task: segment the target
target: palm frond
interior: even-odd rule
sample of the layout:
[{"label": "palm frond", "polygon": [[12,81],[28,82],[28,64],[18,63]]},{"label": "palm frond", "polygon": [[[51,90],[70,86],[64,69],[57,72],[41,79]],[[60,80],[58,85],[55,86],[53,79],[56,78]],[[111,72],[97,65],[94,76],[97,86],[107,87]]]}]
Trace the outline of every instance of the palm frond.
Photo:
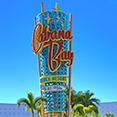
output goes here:
[{"label": "palm frond", "polygon": [[29,105],[26,105],[25,110],[25,111],[29,111]]},{"label": "palm frond", "polygon": [[97,107],[96,107],[93,105],[89,105],[88,107],[90,110],[90,112],[94,111],[97,115],[98,114],[98,110]]},{"label": "palm frond", "polygon": [[39,102],[40,101],[47,102],[47,99],[44,97],[36,97],[34,101],[34,104],[38,104]]},{"label": "palm frond", "polygon": [[18,100],[16,105],[19,107],[21,104],[24,105],[29,105],[30,107],[30,105],[27,99],[23,98],[22,98]]},{"label": "palm frond", "polygon": [[95,102],[98,106],[100,104],[100,100],[96,98],[92,98],[91,97],[90,102]]},{"label": "palm frond", "polygon": [[45,97],[40,97],[41,101],[46,102],[47,102],[47,98]]},{"label": "palm frond", "polygon": [[33,108],[34,103],[33,100],[34,102],[34,97],[32,93],[33,92],[28,92],[30,93],[27,93],[28,102],[29,102],[31,107]]},{"label": "palm frond", "polygon": [[92,95],[93,97],[94,93],[93,93],[88,90],[88,92],[87,90],[84,94],[85,99],[87,100],[91,98]]},{"label": "palm frond", "polygon": [[36,109],[37,112],[39,116],[42,116],[41,109],[41,105],[39,105]]},{"label": "palm frond", "polygon": [[76,104],[73,108],[74,111],[78,109],[83,109],[84,107],[84,105],[82,104]]}]

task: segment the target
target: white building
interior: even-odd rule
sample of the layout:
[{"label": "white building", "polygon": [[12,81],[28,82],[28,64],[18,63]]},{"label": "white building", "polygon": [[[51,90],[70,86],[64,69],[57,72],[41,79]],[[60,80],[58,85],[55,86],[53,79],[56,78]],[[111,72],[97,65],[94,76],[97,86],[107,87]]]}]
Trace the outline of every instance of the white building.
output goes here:
[{"label": "white building", "polygon": [[[22,106],[22,105],[18,108],[16,104],[8,104],[0,103],[0,117],[31,117],[31,111],[26,112],[25,110],[25,106]],[[36,116],[35,115],[35,117],[36,117]]]},{"label": "white building", "polygon": [[101,114],[108,113],[112,113],[116,116],[114,117],[117,117],[117,102],[106,102],[104,103],[100,103],[100,106],[98,107],[99,113],[103,113]]},{"label": "white building", "polygon": [[[31,111],[30,109],[27,113],[25,110],[25,106],[22,106],[22,105],[18,108],[16,104],[8,104],[0,103],[0,117],[32,117],[31,112]],[[109,102],[105,103],[100,103],[100,106],[97,108],[99,109],[99,113],[105,114],[103,113],[109,113],[109,112],[114,114],[115,116],[116,117],[117,117],[117,102]],[[35,117],[38,117],[36,115],[35,113]]]}]

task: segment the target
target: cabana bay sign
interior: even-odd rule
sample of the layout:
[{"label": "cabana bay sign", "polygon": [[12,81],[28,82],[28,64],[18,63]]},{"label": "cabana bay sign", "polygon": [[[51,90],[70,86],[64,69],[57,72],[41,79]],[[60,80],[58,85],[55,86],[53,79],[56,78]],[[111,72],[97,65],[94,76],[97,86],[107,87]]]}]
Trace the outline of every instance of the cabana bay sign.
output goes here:
[{"label": "cabana bay sign", "polygon": [[[49,52],[48,57],[48,65],[51,72],[55,72],[60,66],[61,65],[61,61],[67,61],[69,62],[65,64],[66,67],[70,67],[72,65],[73,59],[73,52],[64,50],[62,50],[62,42],[59,41],[61,40],[70,41],[72,39],[71,32],[70,30],[64,31],[66,30],[54,30],[51,32],[49,31],[49,27],[48,25],[43,28],[43,24],[40,23],[36,25],[33,32],[32,43],[32,50],[35,54],[39,54],[42,50],[43,48],[48,46],[49,48],[48,54]],[[55,54],[54,55],[53,57],[53,49],[54,45],[57,45],[57,50]],[[55,61],[57,65],[56,66],[54,69],[53,65],[53,61]]]},{"label": "cabana bay sign", "polygon": [[[35,26],[33,31],[32,40],[32,49],[33,53],[37,54],[38,58],[39,74],[40,86],[40,90],[41,96],[43,96],[47,98],[47,102],[42,103],[42,117],[44,117],[44,114],[46,114],[46,117],[48,117],[48,114],[53,113],[53,117],[57,117],[60,112],[63,116],[63,114],[66,113],[66,100],[67,78],[69,78],[69,91],[70,91],[71,77],[71,66],[73,62],[73,53],[71,49],[72,39],[72,18],[70,18],[70,28],[68,28],[68,18],[67,14],[61,11],[58,11],[59,9],[56,4],[55,10],[49,11],[44,12],[43,3],[42,4],[42,13],[38,14],[35,19]],[[70,111],[70,92],[69,93],[69,108],[68,115]],[[69,68],[69,76],[67,76],[68,72],[68,66]],[[69,16],[72,17],[72,15]]]}]

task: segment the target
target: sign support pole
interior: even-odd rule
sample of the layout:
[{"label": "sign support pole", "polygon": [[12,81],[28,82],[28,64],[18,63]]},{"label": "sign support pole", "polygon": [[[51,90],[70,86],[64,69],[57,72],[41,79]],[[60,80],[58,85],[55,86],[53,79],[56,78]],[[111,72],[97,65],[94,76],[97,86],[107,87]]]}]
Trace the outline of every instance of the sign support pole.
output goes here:
[{"label": "sign support pole", "polygon": [[[68,109],[68,117],[70,117],[70,113],[71,101],[71,65],[69,68],[69,96]],[[71,36],[72,34],[72,14],[70,14],[70,26]],[[72,39],[70,42],[70,51],[72,51]]]},{"label": "sign support pole", "polygon": [[[38,53],[37,58],[38,56],[38,62],[39,74],[39,79],[41,77],[40,66],[40,58]],[[44,106],[43,101],[41,101],[42,111],[42,117],[44,117]],[[40,85],[40,90],[41,96],[43,96],[42,91],[42,85]],[[42,5],[42,12],[44,12],[43,2]],[[35,19],[35,27],[36,25],[36,17]],[[38,46],[38,45],[37,44],[37,46]]]},{"label": "sign support pole", "polygon": [[[42,117],[44,117],[44,106],[43,101],[41,102],[42,106]],[[42,9],[42,12],[44,12],[44,6],[43,1],[41,5]],[[41,96],[43,96],[42,91],[42,85],[40,85],[41,92]],[[41,73],[40,71],[40,75],[41,77]],[[38,55],[39,57],[39,54]],[[39,59],[39,61],[40,61],[40,60]]]}]

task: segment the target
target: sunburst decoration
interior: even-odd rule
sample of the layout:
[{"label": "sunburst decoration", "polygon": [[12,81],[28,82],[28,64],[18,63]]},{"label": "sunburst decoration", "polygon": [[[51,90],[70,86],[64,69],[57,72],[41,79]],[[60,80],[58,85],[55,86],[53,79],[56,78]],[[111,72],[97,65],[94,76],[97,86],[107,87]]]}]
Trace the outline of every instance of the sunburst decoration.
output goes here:
[{"label": "sunburst decoration", "polygon": [[52,18],[49,17],[49,13],[47,17],[48,18],[44,19],[48,21],[49,24],[49,22]]},{"label": "sunburst decoration", "polygon": [[63,27],[63,23],[61,23],[61,27]]},{"label": "sunburst decoration", "polygon": [[60,8],[59,9],[56,2],[56,7],[54,8],[56,11],[57,13],[58,11]]}]

